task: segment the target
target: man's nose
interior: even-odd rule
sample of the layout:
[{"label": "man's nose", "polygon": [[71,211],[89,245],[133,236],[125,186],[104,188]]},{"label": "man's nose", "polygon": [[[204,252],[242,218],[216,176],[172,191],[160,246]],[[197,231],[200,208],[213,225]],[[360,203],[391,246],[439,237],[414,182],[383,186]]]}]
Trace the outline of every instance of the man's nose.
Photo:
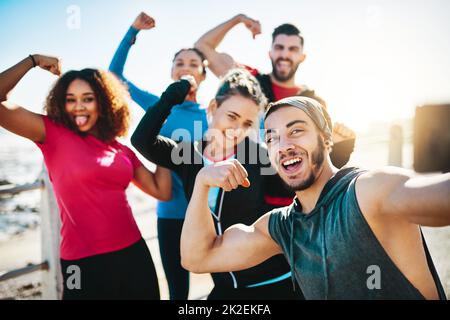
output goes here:
[{"label": "man's nose", "polygon": [[279,153],[283,153],[287,152],[291,150],[294,150],[294,146],[291,140],[287,138],[280,138],[279,147]]},{"label": "man's nose", "polygon": [[282,50],[281,53],[281,57],[284,59],[286,59],[290,57],[290,52],[288,48],[286,48]]}]

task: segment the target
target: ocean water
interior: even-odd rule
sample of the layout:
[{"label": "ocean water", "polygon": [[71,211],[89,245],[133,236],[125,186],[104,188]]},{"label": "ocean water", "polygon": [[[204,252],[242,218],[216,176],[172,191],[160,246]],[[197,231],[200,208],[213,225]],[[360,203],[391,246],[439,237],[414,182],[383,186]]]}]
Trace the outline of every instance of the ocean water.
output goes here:
[{"label": "ocean water", "polygon": [[[0,180],[2,184],[9,183],[20,185],[34,182],[39,175],[43,167],[43,158],[38,148],[31,142],[25,139],[3,131],[0,134]],[[40,190],[34,190],[11,196],[0,197],[0,241],[8,240],[12,236],[23,232],[29,229],[36,228],[39,224],[40,216],[39,218]]]}]

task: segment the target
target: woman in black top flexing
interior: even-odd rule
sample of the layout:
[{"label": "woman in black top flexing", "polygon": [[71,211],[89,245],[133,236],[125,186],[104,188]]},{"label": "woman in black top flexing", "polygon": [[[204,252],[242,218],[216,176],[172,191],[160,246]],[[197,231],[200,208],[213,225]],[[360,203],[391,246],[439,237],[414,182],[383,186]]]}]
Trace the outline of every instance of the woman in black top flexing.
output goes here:
[{"label": "woman in black top flexing", "polygon": [[[215,97],[208,106],[209,128],[202,140],[194,142],[177,141],[158,135],[162,125],[170,113],[173,106],[182,103],[189,92],[195,88],[195,84],[190,80],[181,80],[171,84],[154,107],[148,110],[130,140],[135,148],[149,160],[156,164],[170,169],[176,172],[182,180],[187,199],[191,198],[196,175],[206,165],[220,165],[221,161],[234,159],[240,162],[248,172],[248,178],[251,184],[248,188],[238,188],[231,191],[212,188],[209,194],[209,204],[215,223],[217,233],[221,234],[223,230],[236,223],[251,224],[266,212],[274,208],[273,202],[267,199],[293,198],[293,193],[286,188],[271,168],[265,147],[251,140],[248,136],[257,125],[259,112],[266,104],[266,100],[256,79],[245,70],[233,69],[223,79]],[[283,255],[278,255],[255,267],[232,273],[218,273],[212,274],[215,286],[208,299],[302,299],[302,292],[294,292],[290,280],[290,269]]]},{"label": "woman in black top flexing", "polygon": [[[154,107],[148,110],[131,138],[131,142],[141,154],[154,163],[175,171],[181,178],[187,199],[191,198],[196,175],[205,165],[212,165],[221,161],[234,158],[240,161],[248,172],[251,183],[250,188],[239,188],[230,192],[214,189],[210,193],[209,200],[212,213],[215,219],[216,229],[219,234],[228,227],[236,223],[252,223],[272,207],[265,203],[265,185],[272,183],[274,175],[264,175],[271,169],[265,148],[249,139],[248,136],[258,122],[258,116],[262,107],[267,103],[255,78],[244,70],[232,70],[223,80],[215,97],[208,106],[209,128],[202,141],[191,142],[177,141],[158,135],[162,125],[170,113],[173,106],[182,103],[194,86],[187,80],[181,80],[171,84]],[[238,272],[213,274],[214,288],[208,299],[266,299],[270,298],[287,299],[300,298],[299,293],[293,291],[290,281],[290,269],[283,256],[279,255],[256,267]],[[292,197],[291,193],[280,182],[280,196]]]}]

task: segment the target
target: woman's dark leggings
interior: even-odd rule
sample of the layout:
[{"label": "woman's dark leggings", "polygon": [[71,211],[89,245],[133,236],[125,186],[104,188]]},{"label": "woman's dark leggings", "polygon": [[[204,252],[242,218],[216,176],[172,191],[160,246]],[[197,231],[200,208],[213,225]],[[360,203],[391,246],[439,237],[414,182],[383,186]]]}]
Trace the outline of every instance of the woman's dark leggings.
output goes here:
[{"label": "woman's dark leggings", "polygon": [[174,219],[158,218],[157,222],[159,246],[162,263],[166,277],[168,285],[170,297],[170,300],[187,300],[189,292],[189,272],[181,266],[180,243],[181,233],[184,219]]},{"label": "woman's dark leggings", "polygon": [[63,278],[63,300],[99,300],[108,299],[159,300],[160,296],[156,271],[148,248],[144,240],[142,239],[130,246],[120,250],[77,260],[65,260],[61,259],[61,263]]}]

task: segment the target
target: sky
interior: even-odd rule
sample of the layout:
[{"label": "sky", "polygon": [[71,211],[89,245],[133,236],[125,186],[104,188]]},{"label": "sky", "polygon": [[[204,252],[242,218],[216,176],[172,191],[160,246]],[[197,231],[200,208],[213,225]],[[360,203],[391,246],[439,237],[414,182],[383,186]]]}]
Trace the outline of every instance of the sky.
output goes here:
[{"label": "sky", "polygon": [[[416,106],[427,103],[450,103],[450,1],[380,0],[313,0],[304,1],[270,0],[184,1],[180,0],[128,1],[93,0],[89,1],[50,1],[0,0],[0,70],[4,70],[33,52],[58,56],[62,59],[63,71],[88,67],[107,68],[117,46],[134,19],[143,10],[156,19],[156,28],[141,32],[130,53],[125,69],[126,77],[141,88],[159,95],[171,83],[170,71],[173,54],[183,47],[190,47],[204,32],[239,13],[243,13],[260,21],[263,33],[253,40],[249,31],[240,25],[230,31],[218,50],[231,54],[238,61],[252,66],[264,72],[271,72],[269,53],[272,29],[284,22],[295,23],[304,35],[306,60],[298,69],[296,81],[312,88],[326,100],[333,120],[343,122],[360,132],[366,130],[373,121],[389,121],[412,117]],[[12,100],[36,112],[41,111],[46,96],[56,77],[36,68],[28,73],[12,93]],[[199,91],[199,101],[206,105],[214,95],[219,80],[210,72]],[[133,123],[137,122],[143,112],[133,104]]]}]

